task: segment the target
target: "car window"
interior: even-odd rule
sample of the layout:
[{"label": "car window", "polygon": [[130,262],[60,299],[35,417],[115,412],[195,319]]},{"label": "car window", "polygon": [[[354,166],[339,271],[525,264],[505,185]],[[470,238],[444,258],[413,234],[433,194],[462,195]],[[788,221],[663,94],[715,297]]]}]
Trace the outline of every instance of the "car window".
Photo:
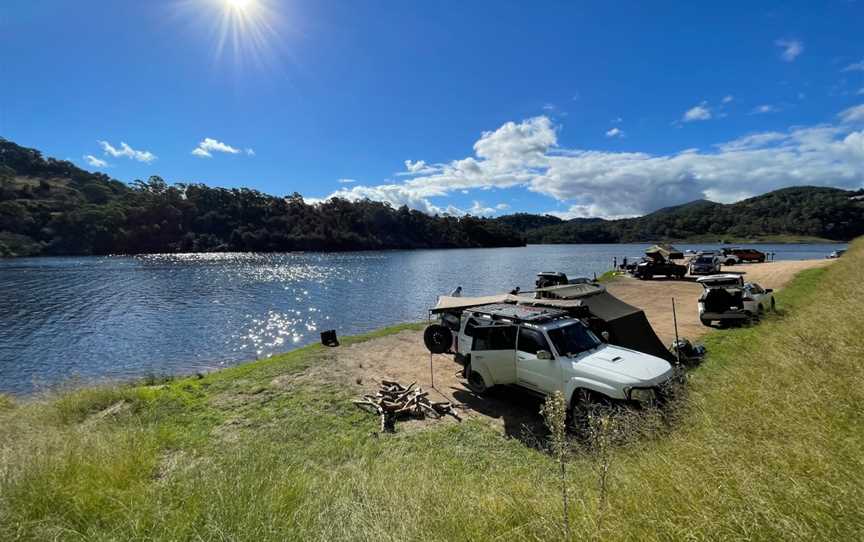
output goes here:
[{"label": "car window", "polygon": [[470,318],[466,324],[464,333],[466,336],[473,337],[476,329],[478,325],[477,321],[473,318]]},{"label": "car window", "polygon": [[582,324],[576,323],[548,331],[549,337],[560,355],[574,355],[597,347],[602,343],[595,335]]},{"label": "car window", "polygon": [[522,327],[519,331],[518,338],[518,350],[526,353],[535,354],[541,350],[550,350],[548,343],[544,335],[539,331]]},{"label": "car window", "polygon": [[750,291],[753,293],[759,294],[763,293],[763,289],[757,284],[750,284],[749,287]]},{"label": "car window", "polygon": [[495,326],[491,327],[479,327],[475,330],[472,350],[514,350],[516,339],[516,328],[513,326]]}]

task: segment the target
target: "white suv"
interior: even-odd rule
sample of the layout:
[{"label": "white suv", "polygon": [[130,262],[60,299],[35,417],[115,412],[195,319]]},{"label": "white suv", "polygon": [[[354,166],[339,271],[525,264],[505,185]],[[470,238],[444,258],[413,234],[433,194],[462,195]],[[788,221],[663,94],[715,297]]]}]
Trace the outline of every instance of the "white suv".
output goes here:
[{"label": "white suv", "polygon": [[462,313],[457,341],[458,353],[465,363],[465,373],[470,389],[479,394],[496,385],[515,385],[542,395],[560,391],[567,400],[568,408],[574,415],[585,406],[585,400],[616,401],[647,403],[662,399],[665,386],[676,375],[673,367],[663,359],[636,351],[604,343],[579,320],[567,316],[564,311],[506,304],[497,304],[469,309]]},{"label": "white suv", "polygon": [[696,279],[705,288],[698,301],[699,318],[704,325],[709,326],[716,320],[722,324],[729,323],[744,323],[758,318],[766,312],[775,310],[775,302],[772,289],[766,289],[755,283],[745,283],[741,275],[733,274],[718,274]]}]

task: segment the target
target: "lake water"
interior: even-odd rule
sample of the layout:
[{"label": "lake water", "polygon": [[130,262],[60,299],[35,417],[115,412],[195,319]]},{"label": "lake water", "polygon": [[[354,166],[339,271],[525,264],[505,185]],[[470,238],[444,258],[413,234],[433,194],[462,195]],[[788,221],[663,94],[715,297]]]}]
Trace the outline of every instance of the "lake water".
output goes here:
[{"label": "lake water", "polygon": [[[340,335],[361,333],[399,322],[422,320],[438,297],[461,284],[466,295],[498,293],[518,285],[525,289],[532,287],[535,273],[546,270],[563,271],[572,277],[597,275],[609,269],[613,256],[637,258],[648,245],[535,245],[523,248],[286,254],[207,254],[14,259],[0,261],[0,392],[26,394],[71,382],[125,379],[147,376],[207,371],[318,341],[320,330],[336,329]],[[777,260],[821,258],[844,245],[751,245],[761,250],[775,252]],[[715,247],[678,245],[682,249]]]}]

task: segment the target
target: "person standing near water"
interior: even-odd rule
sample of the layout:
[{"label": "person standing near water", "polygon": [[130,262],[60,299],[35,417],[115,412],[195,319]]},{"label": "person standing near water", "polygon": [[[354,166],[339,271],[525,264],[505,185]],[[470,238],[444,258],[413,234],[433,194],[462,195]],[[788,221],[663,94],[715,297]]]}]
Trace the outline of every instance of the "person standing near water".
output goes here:
[{"label": "person standing near water", "polygon": [[461,297],[462,295],[462,286],[458,286],[450,293],[450,297]]}]

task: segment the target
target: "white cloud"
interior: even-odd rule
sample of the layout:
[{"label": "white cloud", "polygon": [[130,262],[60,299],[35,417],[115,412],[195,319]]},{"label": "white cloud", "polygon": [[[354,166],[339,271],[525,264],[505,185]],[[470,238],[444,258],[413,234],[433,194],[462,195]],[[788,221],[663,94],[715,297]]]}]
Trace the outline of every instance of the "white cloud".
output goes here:
[{"label": "white cloud", "polygon": [[702,102],[701,104],[693,107],[684,113],[682,120],[685,122],[708,120],[712,118],[711,110],[708,107],[706,102]]},{"label": "white cloud", "polygon": [[482,202],[474,200],[472,206],[468,212],[470,214],[474,216],[487,216],[495,214],[496,209],[489,207],[485,206]]},{"label": "white cloud", "polygon": [[508,210],[510,207],[510,205],[506,203],[500,203],[495,206],[495,208],[498,210]]},{"label": "white cloud", "polygon": [[[196,156],[204,158],[208,158],[212,157],[212,153],[216,152],[232,154],[238,154],[242,151],[223,142],[210,138],[204,138],[192,152],[190,153]],[[251,152],[254,156],[254,151]]]},{"label": "white cloud", "polygon": [[760,105],[754,108],[751,112],[751,114],[762,114],[775,113],[780,111],[779,107],[769,104],[763,104],[765,105]]},{"label": "white cloud", "polygon": [[864,71],[864,60],[849,64],[842,69],[843,72]]},{"label": "white cloud", "polygon": [[804,51],[804,44],[799,40],[793,40],[779,39],[775,41],[775,45],[781,48],[781,58],[787,62],[792,62]]},{"label": "white cloud", "polygon": [[614,124],[619,124],[623,122],[623,118],[621,117],[617,117],[611,120],[613,121],[610,121]]},{"label": "white cloud", "polygon": [[735,98],[731,95],[726,95],[721,101],[722,104],[726,104],[731,103],[734,99]]},{"label": "white cloud", "polygon": [[90,166],[94,167],[103,168],[108,167],[108,162],[92,155],[84,155],[83,158]]},{"label": "white cloud", "polygon": [[337,180],[338,183],[343,184],[351,184],[356,183],[356,179],[345,178],[341,178]]},{"label": "white cloud", "polygon": [[605,134],[607,138],[624,138],[624,131],[616,127],[607,130]]},{"label": "white cloud", "polygon": [[115,157],[127,157],[134,160],[147,163],[151,162],[157,158],[154,154],[148,151],[142,151],[134,149],[126,143],[121,141],[120,148],[116,148],[106,141],[98,141],[105,154]]},{"label": "white cloud", "polygon": [[845,110],[838,114],[838,116],[842,122],[847,123],[851,123],[864,122],[864,104],[862,104],[857,106],[851,107]]},{"label": "white cloud", "polygon": [[246,147],[245,152],[248,156],[255,156],[256,154],[253,148],[247,148]]},{"label": "white cloud", "polygon": [[[550,197],[566,205],[568,216],[593,216],[616,217],[637,215],[663,207],[703,198],[729,202],[790,185],[814,185],[859,188],[864,186],[864,129],[853,129],[854,122],[864,122],[864,105],[843,111],[838,117],[845,123],[795,127],[782,131],[756,133],[715,145],[709,150],[689,149],[676,153],[658,155],[640,152],[611,152],[558,147],[557,129],[547,117],[537,117],[517,123],[510,121],[494,131],[484,132],[474,146],[474,155],[443,164],[432,174],[414,176],[402,182],[371,186],[357,185],[340,189],[330,195],[353,199],[370,198],[434,213],[449,212],[458,215],[459,209],[432,202],[464,190],[521,188]],[[478,203],[477,208],[485,211],[489,208]]]}]

